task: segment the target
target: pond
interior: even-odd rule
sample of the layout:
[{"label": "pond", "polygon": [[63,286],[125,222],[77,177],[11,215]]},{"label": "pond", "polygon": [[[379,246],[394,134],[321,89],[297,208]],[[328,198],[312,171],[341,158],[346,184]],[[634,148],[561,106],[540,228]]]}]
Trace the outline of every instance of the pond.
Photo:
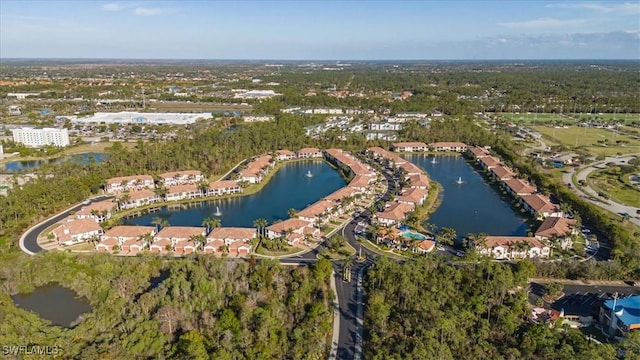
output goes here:
[{"label": "pond", "polygon": [[74,291],[55,283],[52,283],[38,287],[31,294],[19,294],[12,296],[14,303],[18,306],[26,310],[35,312],[42,318],[51,322],[52,324],[68,328],[76,321],[81,314],[89,312],[92,310],[86,299],[78,298]]},{"label": "pond", "polygon": [[[298,210],[302,209],[337,190],[345,186],[345,181],[334,168],[324,161],[308,161],[298,161],[284,164],[261,190],[254,194],[240,197],[214,200],[196,203],[189,207],[180,207],[176,208],[164,206],[157,211],[124,219],[124,224],[150,225],[153,218],[158,217],[168,220],[172,226],[201,226],[203,219],[207,217],[215,217],[221,220],[221,226],[228,227],[253,227],[254,220],[264,217],[271,225],[274,221],[289,218],[288,210],[292,208]],[[214,215],[217,210],[221,211],[219,216]],[[308,171],[312,176],[308,177]]]},{"label": "pond", "polygon": [[428,222],[435,225],[439,228],[446,227],[455,229],[459,238],[471,233],[477,234],[483,232],[490,235],[523,236],[527,233],[528,225],[518,211],[512,207],[510,197],[502,194],[488,183],[484,175],[480,173],[461,156],[433,156],[416,154],[403,156],[408,160],[425,169],[431,178],[441,184],[443,188],[441,204],[429,218]]},{"label": "pond", "polygon": [[101,153],[82,153],[79,154],[49,159],[17,161],[12,161],[4,164],[1,170],[7,172],[15,172],[34,169],[46,164],[53,164],[65,161],[70,161],[82,164],[87,164],[91,161],[92,157],[97,164],[107,160],[108,155]]}]

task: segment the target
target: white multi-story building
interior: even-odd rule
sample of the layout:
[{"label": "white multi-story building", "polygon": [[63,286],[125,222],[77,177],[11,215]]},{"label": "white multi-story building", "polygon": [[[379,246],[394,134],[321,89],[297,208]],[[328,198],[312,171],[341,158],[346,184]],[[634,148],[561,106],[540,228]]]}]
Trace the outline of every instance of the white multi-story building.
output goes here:
[{"label": "white multi-story building", "polygon": [[51,145],[60,147],[64,147],[70,145],[69,137],[67,129],[46,128],[40,129],[30,128],[12,129],[14,142],[23,144],[27,146],[36,147]]}]

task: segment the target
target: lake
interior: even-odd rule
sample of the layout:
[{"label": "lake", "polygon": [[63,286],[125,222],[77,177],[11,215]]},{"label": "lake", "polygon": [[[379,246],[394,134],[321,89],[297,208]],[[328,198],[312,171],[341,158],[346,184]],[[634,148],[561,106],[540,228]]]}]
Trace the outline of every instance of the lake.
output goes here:
[{"label": "lake", "polygon": [[79,154],[49,159],[17,161],[12,161],[5,164],[1,170],[8,172],[15,172],[34,169],[46,164],[53,164],[65,161],[71,161],[83,164],[88,164],[92,156],[97,164],[108,159],[108,155],[101,153],[82,153]]},{"label": "lake", "polygon": [[12,296],[14,303],[21,308],[37,313],[42,318],[48,320],[55,325],[69,328],[78,317],[82,314],[93,310],[85,299],[78,298],[74,291],[54,283],[51,283],[46,285],[38,287],[31,294],[19,294]]},{"label": "lake", "polygon": [[[150,225],[153,218],[158,217],[168,220],[171,225],[178,226],[202,226],[202,220],[207,217],[213,217],[218,207],[222,215],[216,216],[224,227],[253,227],[253,221],[260,218],[265,218],[270,225],[276,220],[289,219],[288,210],[292,208],[298,210],[302,209],[337,190],[345,186],[345,182],[338,172],[324,161],[315,161],[298,161],[284,164],[273,176],[265,186],[257,193],[240,197],[199,202],[185,208],[171,208],[164,206],[157,211],[137,217],[130,217],[124,220],[124,224]],[[309,170],[313,176],[305,176]]]},{"label": "lake", "polygon": [[[490,186],[483,174],[480,173],[461,156],[435,156],[436,164],[432,163],[434,156],[416,154],[403,156],[403,157],[426,170],[430,178],[441,184],[443,188],[441,204],[429,218],[428,222],[441,228],[446,227],[455,229],[459,237],[465,236],[469,233],[486,233],[490,235],[504,235],[523,236],[527,234],[528,226],[524,219],[510,203],[512,199],[508,196],[504,196],[494,188]],[[461,185],[456,182],[460,177],[462,181]]]}]

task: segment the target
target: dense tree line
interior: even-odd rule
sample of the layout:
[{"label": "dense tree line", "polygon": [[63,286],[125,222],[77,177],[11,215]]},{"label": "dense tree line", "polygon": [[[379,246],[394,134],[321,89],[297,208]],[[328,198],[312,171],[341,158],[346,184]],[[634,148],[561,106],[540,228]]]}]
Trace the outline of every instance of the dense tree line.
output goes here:
[{"label": "dense tree line", "polygon": [[559,331],[544,324],[530,322],[531,314],[526,295],[527,279],[534,273],[531,263],[524,261],[511,268],[507,265],[489,261],[473,264],[453,266],[428,259],[399,263],[381,257],[367,272],[364,284],[367,295],[364,320],[366,329],[364,353],[365,357],[371,359],[570,359],[580,358],[614,359],[617,351],[609,344],[597,345],[589,342],[582,333],[567,327]]},{"label": "dense tree line", "polygon": [[[332,321],[329,305],[333,296],[329,284],[332,268],[330,263],[324,260],[311,267],[281,267],[276,261],[230,261],[208,257],[167,261],[154,258],[120,258],[99,255],[83,257],[53,252],[40,256],[27,258],[14,254],[2,254],[3,266],[0,270],[3,286],[0,296],[0,337],[4,344],[58,345],[65,358],[102,358],[125,359],[141,358],[228,359],[282,359],[289,358],[324,359],[327,353]],[[16,307],[9,296],[17,291],[28,292],[48,282],[57,282],[69,287],[88,300],[93,309],[75,327],[68,329],[50,325],[35,314]],[[155,288],[150,286],[150,279],[159,276],[163,272],[169,276]]]}]

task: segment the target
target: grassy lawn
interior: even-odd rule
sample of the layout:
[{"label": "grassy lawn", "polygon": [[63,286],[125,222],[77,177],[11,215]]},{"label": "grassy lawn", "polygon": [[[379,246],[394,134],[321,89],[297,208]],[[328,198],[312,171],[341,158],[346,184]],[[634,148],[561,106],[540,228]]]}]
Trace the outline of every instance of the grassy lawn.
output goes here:
[{"label": "grassy lawn", "polygon": [[[556,128],[549,126],[533,126],[532,128],[541,133],[545,138],[571,148],[578,146],[584,147],[592,153],[608,155],[635,153],[640,152],[640,141],[632,138],[626,135],[615,133],[608,129],[592,128],[587,128],[571,126],[566,128]],[[617,143],[617,141],[626,141],[626,144]],[[606,141],[605,143],[598,143],[598,141]]]},{"label": "grassy lawn", "polygon": [[589,184],[595,191],[607,194],[612,200],[629,206],[640,207],[640,189],[636,186],[632,185],[628,179],[631,173],[622,173],[620,166],[614,166],[603,170],[595,171],[591,173],[588,179]]},{"label": "grassy lawn", "polygon": [[279,256],[293,254],[298,252],[302,250],[301,248],[296,247],[288,246],[284,249],[279,251],[276,251],[268,250],[261,246],[258,246],[255,252],[258,254],[269,256]]},{"label": "grassy lawn", "polygon": [[356,254],[356,250],[351,246],[345,242],[346,243],[335,251],[327,249],[323,250],[321,255],[328,259],[333,260],[337,260],[349,258]]},{"label": "grassy lawn", "polygon": [[502,113],[501,116],[503,119],[521,123],[531,123],[538,122],[542,123],[563,120],[568,120],[565,118],[561,118],[559,114],[549,113]]},{"label": "grassy lawn", "polygon": [[360,244],[364,247],[376,253],[386,256],[388,256],[394,259],[399,260],[404,260],[407,258],[391,251],[386,251],[379,247],[368,239],[362,237],[358,237],[359,243]]},{"label": "grassy lawn", "polygon": [[584,120],[582,119],[591,120],[602,120],[606,121],[619,120],[623,120],[627,123],[631,123],[633,121],[640,121],[640,114],[634,114],[608,113],[590,114],[586,114],[577,113],[573,114],[567,114],[567,115],[579,120]]},{"label": "grassy lawn", "polygon": [[82,243],[64,247],[62,248],[63,250],[80,251],[90,251],[95,249],[92,243],[88,242],[84,242],[86,243]]}]

